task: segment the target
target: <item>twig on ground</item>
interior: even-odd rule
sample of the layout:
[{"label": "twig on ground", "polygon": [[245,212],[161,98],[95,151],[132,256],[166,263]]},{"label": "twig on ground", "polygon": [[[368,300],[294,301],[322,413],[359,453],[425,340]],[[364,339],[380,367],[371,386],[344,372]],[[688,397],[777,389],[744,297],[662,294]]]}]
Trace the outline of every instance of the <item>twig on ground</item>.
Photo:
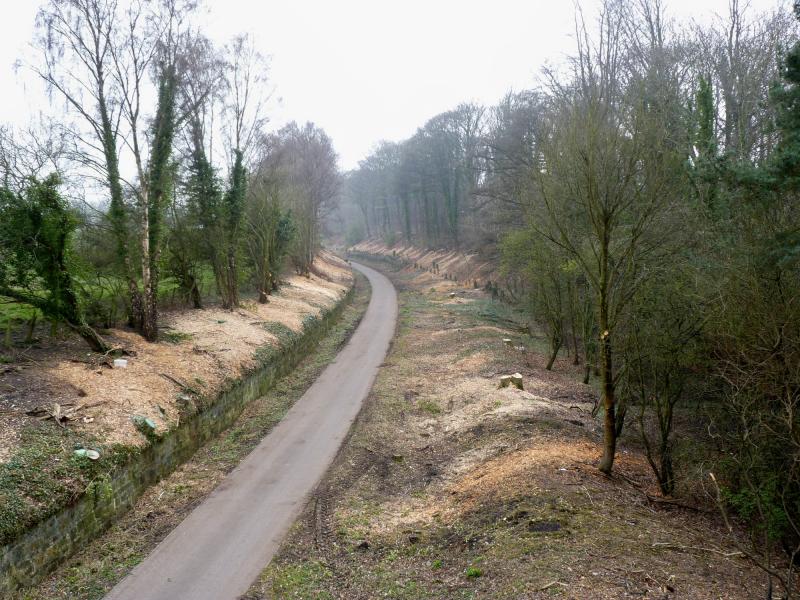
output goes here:
[{"label": "twig on ground", "polygon": [[711,510],[687,504],[674,499],[657,497],[646,494],[648,501],[658,504],[665,504],[706,514],[713,512]]},{"label": "twig on ground", "polygon": [[544,591],[556,585],[562,585],[560,586],[568,587],[568,585],[559,581],[555,580],[538,588],[537,591]]},{"label": "twig on ground", "polygon": [[699,507],[687,504],[674,499],[657,497],[649,494],[644,490],[642,484],[630,478],[623,473],[618,471],[615,476],[617,476],[643,495],[649,502],[656,504],[663,504],[677,507],[705,514],[712,512],[712,511]]},{"label": "twig on ground", "polygon": [[709,552],[717,554],[727,558],[742,556],[746,555],[740,551],[727,551],[711,548],[690,546],[686,546],[669,542],[656,542],[652,544],[652,548],[656,549],[677,550],[691,550],[703,552]]},{"label": "twig on ground", "polygon": [[100,400],[94,402],[83,404],[77,407],[76,410],[86,409],[95,407],[106,403],[108,401],[106,400]]},{"label": "twig on ground", "polygon": [[159,373],[159,375],[181,387],[184,390],[196,395],[199,395],[199,392],[197,390],[166,373]]}]

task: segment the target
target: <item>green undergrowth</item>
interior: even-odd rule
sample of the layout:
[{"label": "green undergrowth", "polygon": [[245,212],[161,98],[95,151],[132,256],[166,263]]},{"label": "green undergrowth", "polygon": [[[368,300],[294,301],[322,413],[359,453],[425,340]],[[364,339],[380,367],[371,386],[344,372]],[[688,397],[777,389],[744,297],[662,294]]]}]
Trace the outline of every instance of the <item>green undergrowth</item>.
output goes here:
[{"label": "green undergrowth", "polygon": [[270,333],[276,336],[279,342],[292,342],[298,335],[290,328],[284,324],[279,322],[269,322],[264,325],[264,328]]},{"label": "green undergrowth", "polygon": [[[80,296],[90,322],[101,324],[108,322],[124,322],[124,308],[128,292],[125,280],[116,276],[99,276],[85,279],[79,276],[76,281],[78,285]],[[9,298],[0,296],[0,327],[4,332],[10,320],[13,330],[22,330],[31,318],[34,311],[33,307],[25,303],[13,301]],[[179,283],[174,277],[166,276],[159,280],[158,291],[158,300],[161,307],[174,307],[188,304],[182,295]],[[214,300],[214,277],[210,266],[202,265],[197,274],[197,282],[204,301]],[[43,317],[39,311],[38,318]]]},{"label": "green undergrowth", "polygon": [[0,333],[4,336],[7,328],[10,324],[13,332],[22,327],[33,317],[35,311],[38,318],[41,318],[41,313],[29,305],[11,301],[11,300],[0,295]]},{"label": "green undergrowth", "polygon": [[333,578],[335,574],[321,562],[309,561],[304,563],[290,566],[282,571],[275,581],[275,588],[278,593],[285,594],[285,598],[316,598],[320,600],[333,598],[333,596],[323,591],[317,592],[325,580]]},{"label": "green undergrowth", "polygon": [[160,332],[160,337],[161,341],[168,343],[175,344],[179,344],[192,339],[192,335],[188,333],[172,330]]},{"label": "green undergrowth", "polygon": [[100,459],[96,461],[74,454],[75,450],[81,448],[100,448],[97,439],[46,422],[27,426],[21,432],[18,448],[8,461],[0,464],[0,546],[9,543],[31,526],[53,514],[80,496],[92,482],[120,464],[124,464],[135,449],[119,445],[110,446],[102,450]]},{"label": "green undergrowth", "polygon": [[[264,325],[264,329],[276,337],[276,343],[272,345],[260,347],[256,352],[256,360],[259,365],[264,365],[270,363],[280,355],[284,348],[290,347],[296,343],[301,335],[282,323],[276,322],[269,322]],[[313,320],[309,321],[304,320],[303,323],[304,329],[314,325]]]}]

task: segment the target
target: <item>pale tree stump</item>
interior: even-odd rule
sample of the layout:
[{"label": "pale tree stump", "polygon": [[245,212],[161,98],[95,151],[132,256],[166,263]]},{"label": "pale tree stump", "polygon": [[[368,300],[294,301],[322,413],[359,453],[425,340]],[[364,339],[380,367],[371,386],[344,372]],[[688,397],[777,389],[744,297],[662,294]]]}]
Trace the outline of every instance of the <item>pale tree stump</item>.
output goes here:
[{"label": "pale tree stump", "polygon": [[523,381],[521,373],[515,373],[512,375],[505,375],[500,377],[500,388],[510,387],[514,387],[520,390],[523,390]]}]

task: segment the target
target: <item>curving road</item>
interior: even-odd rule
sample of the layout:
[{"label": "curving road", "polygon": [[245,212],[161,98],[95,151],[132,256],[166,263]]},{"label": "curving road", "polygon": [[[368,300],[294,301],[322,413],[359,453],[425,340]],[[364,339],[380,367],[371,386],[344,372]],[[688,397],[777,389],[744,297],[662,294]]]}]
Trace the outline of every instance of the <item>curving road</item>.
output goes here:
[{"label": "curving road", "polygon": [[332,461],[371,388],[379,367],[383,361],[394,333],[397,314],[397,298],[392,284],[381,274],[362,265],[354,264],[370,281],[372,294],[368,308],[359,326],[346,346],[274,429],[230,475],[118,585],[106,596],[106,600],[233,600],[245,593],[276,552],[285,534],[303,507],[308,497]]}]

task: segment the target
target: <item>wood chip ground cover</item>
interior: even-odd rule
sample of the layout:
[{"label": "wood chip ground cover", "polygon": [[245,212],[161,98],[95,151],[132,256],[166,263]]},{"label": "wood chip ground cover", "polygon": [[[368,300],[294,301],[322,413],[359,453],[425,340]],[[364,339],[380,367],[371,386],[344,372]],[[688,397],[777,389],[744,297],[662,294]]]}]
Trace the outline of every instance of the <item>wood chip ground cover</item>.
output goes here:
[{"label": "wood chip ground cover", "polygon": [[[149,419],[158,434],[179,425],[183,411],[195,410],[199,404],[213,400],[224,387],[252,369],[271,352],[280,351],[281,331],[300,332],[304,319],[320,315],[323,310],[333,307],[352,282],[352,272],[343,260],[326,252],[315,260],[314,272],[309,278],[290,274],[268,304],[244,302],[241,308],[229,312],[215,307],[163,314],[164,341],[150,344],[129,330],[111,330],[106,337],[114,344],[133,352],[125,369],[110,368],[111,359],[87,352],[76,335],[63,340],[42,342],[33,346],[22,345],[4,353],[0,371],[0,546],[14,539],[16,535],[79,496],[87,485],[145,444],[148,438],[137,428],[136,420]],[[61,426],[27,414],[35,409],[51,410],[54,404],[74,411],[74,418]],[[94,461],[73,455],[76,448],[99,449],[101,460]]]},{"label": "wood chip ground cover", "polygon": [[[392,274],[402,291],[398,334],[367,404],[337,460],[278,554],[246,598],[418,598],[639,598],[746,599],[764,596],[764,576],[753,566],[735,553],[715,514],[652,504],[646,494],[657,495],[657,487],[636,441],[627,439],[621,446],[614,479],[603,476],[594,468],[599,457],[600,423],[590,416],[595,390],[579,383],[583,372],[563,356],[552,373],[544,370],[545,359],[536,349],[541,340],[523,336],[502,310],[487,311],[487,299],[468,287],[432,285],[428,275],[407,268]],[[498,375],[518,371],[524,375],[525,390],[497,389]],[[454,304],[449,294],[455,289],[462,303]],[[508,336],[522,351],[501,343]]]}]

